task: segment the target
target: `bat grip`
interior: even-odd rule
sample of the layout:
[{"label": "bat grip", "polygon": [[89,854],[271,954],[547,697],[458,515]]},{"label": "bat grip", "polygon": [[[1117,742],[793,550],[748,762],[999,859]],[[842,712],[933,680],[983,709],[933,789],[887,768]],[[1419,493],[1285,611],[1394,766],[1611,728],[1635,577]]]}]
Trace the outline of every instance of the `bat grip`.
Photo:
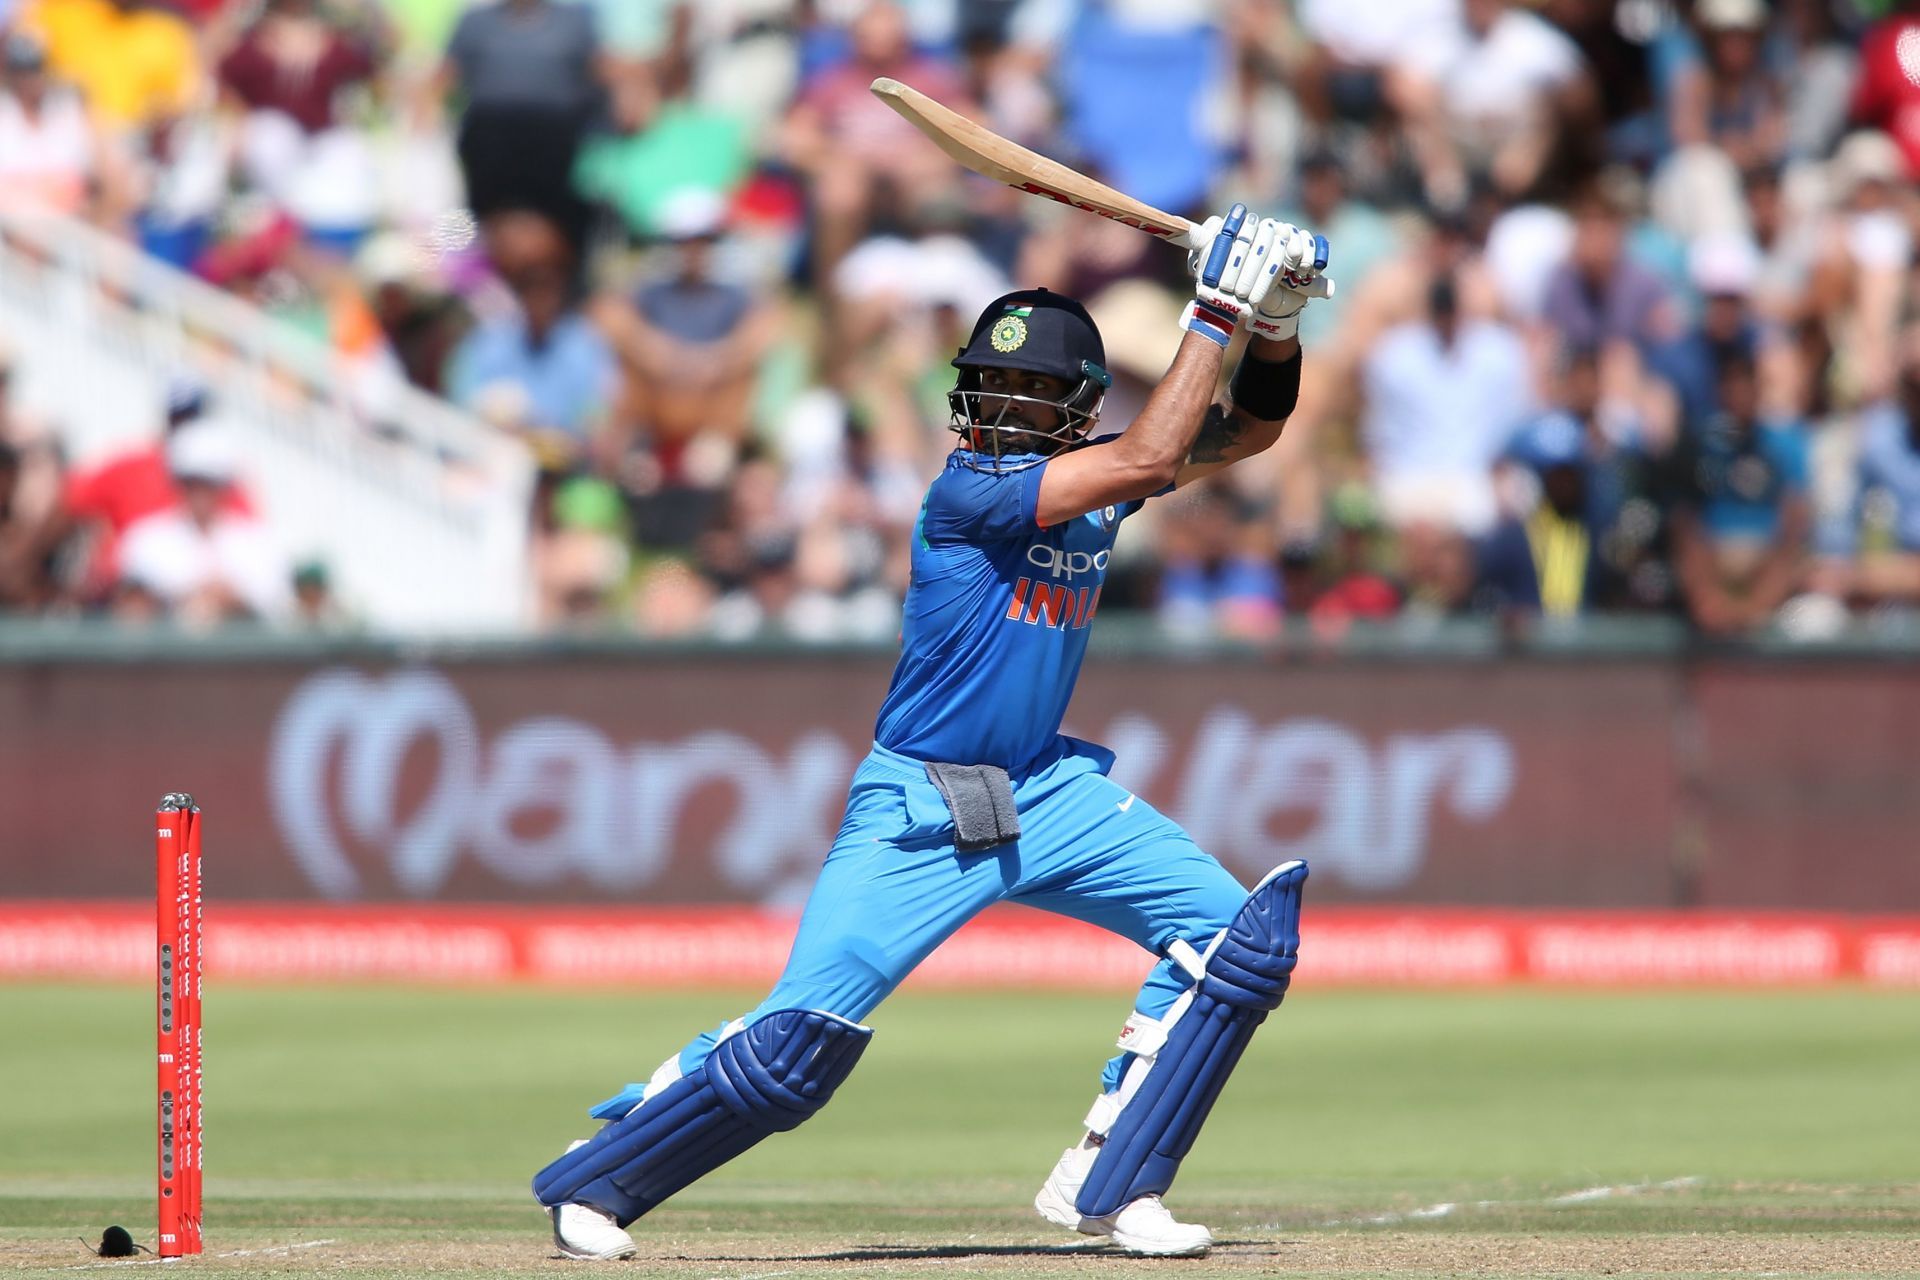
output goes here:
[{"label": "bat grip", "polygon": [[1248,208],[1243,204],[1236,203],[1230,209],[1208,252],[1201,278],[1203,283],[1210,288],[1218,286],[1231,252],[1232,247],[1248,215]]}]

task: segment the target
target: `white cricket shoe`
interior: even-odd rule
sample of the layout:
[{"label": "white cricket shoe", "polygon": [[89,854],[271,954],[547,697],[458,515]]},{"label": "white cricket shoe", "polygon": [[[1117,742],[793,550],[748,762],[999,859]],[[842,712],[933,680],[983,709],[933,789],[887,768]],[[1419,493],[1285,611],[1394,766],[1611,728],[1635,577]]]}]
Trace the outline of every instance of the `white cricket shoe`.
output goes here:
[{"label": "white cricket shoe", "polygon": [[[571,1202],[546,1209],[552,1223],[555,1246],[566,1257],[587,1260],[610,1260],[630,1258],[638,1251],[635,1242],[617,1223],[612,1215],[592,1206]],[[584,1145],[587,1140],[570,1142],[568,1153]]]},{"label": "white cricket shoe", "polygon": [[568,1203],[546,1210],[553,1224],[554,1243],[560,1252],[570,1258],[590,1260],[609,1260],[631,1258],[638,1247],[628,1233],[619,1227],[612,1216],[594,1207],[578,1203]]},{"label": "white cricket shoe", "polygon": [[1133,1253],[1156,1256],[1196,1256],[1207,1252],[1213,1241],[1210,1230],[1202,1225],[1177,1222],[1155,1194],[1139,1197],[1114,1214],[1099,1218],[1081,1216],[1074,1203],[1098,1153],[1098,1148],[1080,1145],[1067,1149],[1035,1198],[1035,1207],[1045,1220],[1089,1236],[1105,1238]]},{"label": "white cricket shoe", "polygon": [[1135,1199],[1110,1218],[1112,1241],[1132,1253],[1154,1256],[1199,1256],[1207,1253],[1214,1241],[1210,1231],[1205,1225],[1178,1222],[1157,1196],[1151,1194]]},{"label": "white cricket shoe", "polygon": [[1102,1225],[1106,1220],[1082,1218],[1074,1204],[1098,1153],[1099,1148],[1077,1145],[1066,1150],[1036,1196],[1034,1205],[1043,1218],[1061,1227],[1090,1235],[1104,1236],[1110,1234],[1110,1228]]}]

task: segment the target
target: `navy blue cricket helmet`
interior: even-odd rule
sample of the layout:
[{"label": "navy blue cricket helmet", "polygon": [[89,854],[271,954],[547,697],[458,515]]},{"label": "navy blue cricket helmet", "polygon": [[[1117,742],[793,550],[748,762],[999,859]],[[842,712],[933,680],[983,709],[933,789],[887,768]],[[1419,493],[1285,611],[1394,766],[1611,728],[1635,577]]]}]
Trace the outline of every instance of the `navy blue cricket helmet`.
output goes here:
[{"label": "navy blue cricket helmet", "polygon": [[[1093,427],[1111,380],[1099,331],[1084,305],[1043,288],[1009,292],[988,305],[975,322],[968,341],[951,363],[961,372],[949,396],[950,428],[972,442],[974,452],[990,456],[997,471],[1002,458],[1022,457],[1012,469],[1035,465],[1046,456],[1084,442]],[[1057,400],[1015,394],[988,396],[981,390],[980,370],[991,368],[1034,372],[1067,382],[1069,391]],[[1049,428],[1031,421],[1032,408],[1052,409],[1058,421]]]}]

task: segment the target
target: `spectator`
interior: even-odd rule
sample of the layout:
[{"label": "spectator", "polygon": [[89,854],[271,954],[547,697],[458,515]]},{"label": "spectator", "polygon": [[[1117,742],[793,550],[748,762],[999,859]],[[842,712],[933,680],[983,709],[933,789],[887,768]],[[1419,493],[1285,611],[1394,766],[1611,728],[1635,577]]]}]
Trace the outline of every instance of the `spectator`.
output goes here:
[{"label": "spectator", "polygon": [[217,426],[202,424],[174,433],[166,445],[166,465],[181,497],[177,505],[138,520],[127,529],[121,559],[122,579],[158,599],[176,621],[196,629],[239,620],[280,621],[290,612],[291,568],[274,546],[268,528],[255,517],[235,511],[232,495],[239,464],[234,442]]},{"label": "spectator", "polygon": [[1431,40],[1405,50],[1400,65],[1399,110],[1422,170],[1427,197],[1438,204],[1458,209],[1467,199],[1470,176],[1481,175],[1507,197],[1519,197],[1536,190],[1558,150],[1577,147],[1597,124],[1597,97],[1578,45],[1538,15],[1503,0],[1462,0],[1458,18]]},{"label": "spectator", "polygon": [[454,351],[447,382],[453,400],[473,409],[508,386],[525,398],[527,429],[558,434],[578,454],[603,441],[602,436],[616,377],[615,359],[599,332],[581,312],[572,293],[576,258],[559,225],[536,212],[496,213],[484,229],[489,261],[512,295],[511,313],[478,324]]},{"label": "spectator", "polygon": [[1281,616],[1281,587],[1270,530],[1258,510],[1250,510],[1230,491],[1216,484],[1204,486],[1189,499],[1175,504],[1158,525],[1160,549],[1164,561],[1157,612],[1162,624],[1176,634],[1194,637],[1217,635],[1243,640],[1266,640],[1277,633]]},{"label": "spectator", "polygon": [[295,627],[311,632],[337,634],[357,629],[357,622],[339,601],[333,591],[331,574],[324,561],[310,560],[295,565],[292,576],[293,595],[291,621]]},{"label": "spectator", "polygon": [[610,623],[613,592],[626,580],[630,564],[624,505],[617,490],[605,481],[590,477],[576,477],[559,484],[552,497],[551,530],[536,547],[535,566],[540,624],[546,627],[578,630],[600,628]]},{"label": "spectator", "polygon": [[354,264],[361,288],[365,291],[371,313],[408,382],[431,394],[443,394],[445,373],[453,351],[466,329],[466,313],[429,257],[397,232],[384,232],[362,245]]},{"label": "spectator", "polygon": [[1813,313],[1815,302],[1811,283],[1820,248],[1818,223],[1790,200],[1784,188],[1782,170],[1776,166],[1756,166],[1742,174],[1742,186],[1754,244],[1760,258],[1752,301],[1758,315],[1780,324],[1797,324]]},{"label": "spectator", "polygon": [[1683,422],[1695,427],[1704,422],[1719,408],[1716,391],[1719,365],[1730,354],[1755,359],[1761,344],[1760,327],[1749,300],[1758,282],[1761,260],[1757,249],[1747,238],[1733,233],[1703,237],[1694,242],[1689,253],[1688,275],[1700,302],[1697,318],[1681,336],[1657,348],[1650,356],[1649,366],[1672,386]]},{"label": "spectator", "polygon": [[1475,541],[1456,528],[1437,520],[1419,519],[1398,528],[1399,577],[1404,593],[1404,606],[1407,613],[1427,622],[1465,616],[1473,610],[1479,585]]},{"label": "spectator", "polygon": [[141,0],[32,0],[21,15],[20,26],[45,40],[49,62],[57,77],[79,88],[97,119],[116,134],[189,111],[204,91],[203,76],[191,29],[175,14]]},{"label": "spectator", "polygon": [[1544,0],[1539,11],[1578,46],[1596,87],[1598,116],[1606,131],[1606,160],[1644,168],[1664,145],[1666,128],[1654,108],[1653,78],[1643,34],[1633,30],[1630,19],[1613,0]]},{"label": "spectator", "polygon": [[1628,603],[1628,576],[1649,532],[1621,519],[1622,495],[1619,471],[1606,465],[1613,451],[1595,432],[1590,416],[1598,375],[1594,357],[1584,354],[1572,358],[1568,381],[1580,386],[1568,399],[1588,401],[1543,416],[1519,435],[1512,452],[1538,488],[1528,508],[1504,517],[1478,550],[1478,604],[1488,607],[1566,618]]},{"label": "spectator", "polygon": [[1750,354],[1737,351],[1722,354],[1717,370],[1718,413],[1677,448],[1671,467],[1675,565],[1688,617],[1708,635],[1728,635],[1760,628],[1800,585],[1811,518],[1808,494],[1808,450],[1804,427],[1796,422],[1762,420],[1757,371]]},{"label": "spectator", "polygon": [[228,138],[221,122],[211,111],[159,116],[132,138],[128,149],[128,201],[134,210],[134,229],[141,247],[149,254],[185,271],[201,259],[229,195]]},{"label": "spectator", "polygon": [[11,402],[12,363],[10,354],[0,347],[0,610],[37,608],[53,599],[55,582],[52,548],[39,536],[58,497],[62,477],[57,445],[45,427],[18,411]]},{"label": "spectator", "polygon": [[25,522],[19,510],[18,493],[22,468],[19,448],[0,435],[0,614],[39,606],[43,601],[40,577],[33,566],[22,563],[14,549],[24,543],[26,534]]},{"label": "spectator", "polygon": [[[1223,157],[1222,138],[1206,116],[1222,71],[1222,37],[1209,12],[1213,5],[1163,3],[1155,4],[1084,4],[1052,11],[1073,16],[1046,34],[1056,51],[1053,80],[1061,101],[1060,136],[1072,154],[1089,160],[1117,187],[1158,208],[1183,209],[1204,203]],[[1025,15],[1028,41],[1041,35],[1034,15]]]},{"label": "spectator", "polygon": [[1677,318],[1662,282],[1626,254],[1627,211],[1618,193],[1597,185],[1588,187],[1575,202],[1573,238],[1568,259],[1548,278],[1542,311],[1543,320],[1560,341],[1577,348],[1598,348],[1621,342],[1641,352],[1677,337]]},{"label": "spectator", "polygon": [[633,625],[639,634],[658,639],[685,639],[703,634],[709,626],[714,594],[712,584],[684,561],[676,558],[661,558],[640,573],[633,601]]},{"label": "spectator", "polygon": [[726,216],[720,197],[704,190],[685,190],[662,207],[662,232],[671,249],[671,271],[643,281],[628,297],[609,296],[596,303],[593,314],[620,357],[627,377],[622,415],[641,445],[654,455],[666,484],[684,482],[686,451],[696,437],[709,437],[734,449],[746,438],[758,366],[774,339],[775,314],[748,288],[716,278],[715,263]]},{"label": "spectator", "polygon": [[1337,155],[1328,150],[1314,150],[1300,164],[1297,208],[1285,209],[1275,216],[1311,229],[1340,247],[1339,287],[1334,296],[1317,302],[1302,313],[1302,344],[1319,346],[1330,340],[1345,315],[1348,300],[1360,289],[1373,269],[1388,259],[1398,247],[1399,235],[1377,208],[1350,198],[1344,168]]},{"label": "spectator", "polygon": [[1397,526],[1429,522],[1476,537],[1490,528],[1496,514],[1490,469],[1532,404],[1525,354],[1517,335],[1496,321],[1463,319],[1452,278],[1443,275],[1430,286],[1425,316],[1386,332],[1365,359],[1363,436],[1387,521]]},{"label": "spectator", "polygon": [[1350,485],[1334,492],[1328,505],[1332,532],[1323,551],[1313,544],[1290,543],[1282,555],[1289,607],[1307,612],[1315,636],[1324,641],[1338,640],[1356,622],[1384,622],[1402,609],[1402,590],[1380,567],[1384,531],[1372,496],[1363,486]]},{"label": "spectator", "polygon": [[347,248],[371,225],[377,206],[376,182],[366,138],[339,118],[336,101],[343,91],[368,79],[376,68],[372,52],[364,42],[337,29],[317,11],[315,0],[268,0],[263,13],[219,64],[219,81],[227,97],[245,113],[239,147],[246,176],[253,186],[296,216],[311,233],[331,237]]},{"label": "spectator", "polygon": [[844,254],[863,236],[880,202],[903,206],[949,189],[956,180],[951,162],[909,124],[877,103],[869,92],[872,80],[882,75],[899,79],[966,114],[978,114],[956,72],[945,63],[914,53],[904,11],[892,0],[869,0],[850,26],[851,56],[847,61],[823,73],[803,88],[784,125],[784,148],[787,158],[807,176],[812,190],[814,226],[813,273],[823,283]]},{"label": "spectator", "polygon": [[1856,20],[1840,6],[1822,0],[1785,0],[1781,7],[1785,40],[1784,58],[1774,65],[1775,82],[1783,84],[1786,103],[1786,154],[1791,162],[1815,161],[1829,152],[1847,125],[1850,106],[1860,74],[1860,58],[1848,39],[1842,23]]},{"label": "spectator", "polygon": [[1920,325],[1908,326],[1897,393],[1866,408],[1860,426],[1858,533],[1859,549],[1850,573],[1845,574],[1837,593],[1850,594],[1858,604],[1920,606]]},{"label": "spectator", "polygon": [[1763,44],[1769,17],[1765,0],[1697,0],[1693,13],[1700,40],[1675,76],[1669,109],[1669,125],[1675,145],[1682,147],[1712,146],[1741,168],[1777,163],[1784,157],[1787,123],[1784,94],[1763,59]]},{"label": "spectator", "polygon": [[498,0],[466,11],[454,29],[435,89],[440,98],[456,87],[466,98],[456,142],[470,207],[483,220],[505,209],[539,210],[554,222],[577,255],[584,250],[589,211],[572,186],[575,162],[586,133],[602,108],[605,82],[618,73],[602,59],[590,9],[553,0]]},{"label": "spectator", "polygon": [[1362,6],[1343,0],[1300,0],[1295,11],[1304,50],[1284,77],[1292,86],[1308,143],[1332,150],[1340,159],[1351,187],[1370,202],[1400,201],[1416,190],[1405,143],[1394,126],[1396,91],[1401,75],[1396,69],[1428,45],[1450,33],[1458,12],[1453,0],[1377,0]]},{"label": "spectator", "polygon": [[700,543],[700,565],[719,593],[708,618],[711,633],[724,640],[743,640],[769,630],[806,644],[889,637],[898,631],[898,595],[874,585],[885,569],[883,545],[872,535],[876,527],[869,503],[826,503],[813,521],[801,521],[784,498],[780,470],[765,456],[749,455],[736,474],[720,518]]},{"label": "spectator", "polygon": [[799,533],[794,520],[781,501],[781,479],[777,468],[763,457],[746,460],[733,479],[724,513],[700,543],[701,570],[714,583],[719,594],[710,616],[714,634],[724,639],[746,639],[763,628],[783,628],[786,612],[795,602],[800,589],[793,571]]},{"label": "spectator", "polygon": [[4,37],[3,77],[0,81],[0,210],[111,218],[123,197],[118,173],[79,95],[48,80],[45,51],[39,40],[23,31]]},{"label": "spectator", "polygon": [[[1532,452],[1537,474],[1539,457],[1552,457],[1551,439],[1578,439],[1584,510],[1593,528],[1593,553],[1602,562],[1598,572],[1602,592],[1585,599],[1587,609],[1662,610],[1672,606],[1675,590],[1667,559],[1670,530],[1655,489],[1656,468],[1674,446],[1672,422],[1652,423],[1640,404],[1608,393],[1599,353],[1572,349],[1563,355],[1557,381],[1557,406],[1532,426],[1548,431],[1550,438],[1536,442]],[[1556,419],[1574,430],[1553,426]]]},{"label": "spectator", "polygon": [[1885,132],[1893,136],[1904,156],[1907,176],[1920,178],[1920,77],[1913,74],[1914,50],[1920,43],[1920,7],[1911,0],[1903,0],[1869,29],[1860,47],[1860,68],[1850,112],[1856,123]]},{"label": "spectator", "polygon": [[1853,377],[1870,399],[1890,393],[1896,365],[1894,349],[1908,273],[1914,262],[1913,232],[1902,204],[1912,193],[1898,147],[1884,134],[1864,130],[1845,138],[1828,167],[1830,182],[1839,207],[1820,237],[1826,249],[1814,273],[1818,305],[1837,329],[1837,346],[1848,355]]},{"label": "spectator", "polygon": [[661,74],[658,88],[648,92],[660,100],[629,112],[618,128],[597,133],[584,146],[573,180],[583,196],[601,203],[619,215],[631,236],[650,237],[669,232],[662,218],[672,221],[672,203],[688,190],[709,191],[729,199],[748,181],[754,167],[752,107],[743,107],[742,97],[765,93],[765,85],[752,88],[730,84],[715,100],[700,101],[684,77]]},{"label": "spectator", "polygon": [[[132,526],[144,518],[173,509],[182,497],[169,465],[167,451],[173,435],[204,416],[208,403],[207,388],[192,375],[177,375],[166,388],[161,437],[72,473],[57,505],[36,537],[36,551],[45,554],[77,534],[92,538],[69,594],[86,603],[100,601],[120,578],[120,542]],[[221,500],[235,516],[250,516],[254,505],[242,487],[230,481],[221,491]]]}]

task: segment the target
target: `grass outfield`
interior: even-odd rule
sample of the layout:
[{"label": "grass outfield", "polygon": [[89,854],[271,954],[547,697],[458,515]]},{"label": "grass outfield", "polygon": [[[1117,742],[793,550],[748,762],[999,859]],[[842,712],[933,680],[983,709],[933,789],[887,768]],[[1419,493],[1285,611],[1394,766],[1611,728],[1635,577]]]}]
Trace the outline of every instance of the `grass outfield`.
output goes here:
[{"label": "grass outfield", "polygon": [[[902,994],[876,1014],[873,1045],[831,1108],[685,1192],[635,1228],[642,1254],[612,1274],[720,1280],[837,1275],[1052,1275],[1102,1266],[1199,1276],[1920,1275],[1920,995],[1867,993],[1318,993],[1305,985],[1256,1038],[1169,1200],[1224,1241],[1206,1261],[1104,1259],[1041,1222],[1027,1206],[1039,1180],[1074,1134],[1122,1009],[1111,997]],[[552,1277],[583,1265],[555,1261],[525,1186],[532,1171],[590,1125],[583,1109],[754,997],[359,987],[216,987],[207,998],[208,1255],[178,1269],[382,1277],[463,1271]],[[153,1243],[152,993],[135,987],[0,986],[0,1271],[50,1275],[94,1262],[74,1240],[118,1221]]]}]

